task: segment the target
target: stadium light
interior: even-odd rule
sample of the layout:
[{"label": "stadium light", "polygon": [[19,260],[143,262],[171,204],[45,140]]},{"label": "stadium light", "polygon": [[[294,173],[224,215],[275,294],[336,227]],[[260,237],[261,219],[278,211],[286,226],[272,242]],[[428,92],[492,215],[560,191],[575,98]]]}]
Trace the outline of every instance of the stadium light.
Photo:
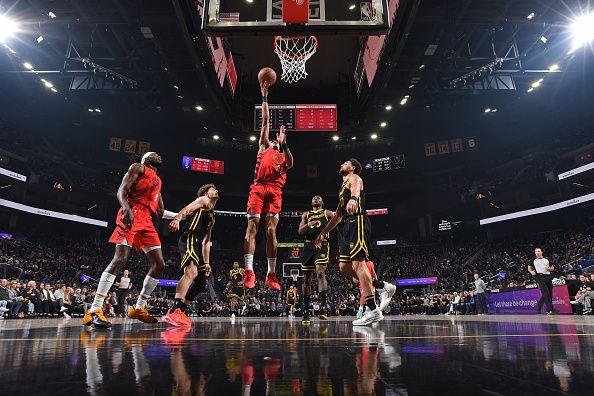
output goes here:
[{"label": "stadium light", "polygon": [[89,113],[90,112],[94,112],[94,109],[90,108],[88,108]]},{"label": "stadium light", "polygon": [[54,87],[53,86],[53,84],[51,82],[47,81],[43,81],[43,82],[45,86],[45,87],[50,88]]},{"label": "stadium light", "polygon": [[54,14],[51,10],[48,14],[48,16],[52,19],[56,18],[55,12]]},{"label": "stadium light", "polygon": [[173,85],[173,88],[177,90],[180,88],[176,85]]},{"label": "stadium light", "polygon": [[535,13],[533,12],[531,12],[527,17],[528,20],[532,20],[535,16]]},{"label": "stadium light", "polygon": [[198,111],[203,111],[203,107],[199,105],[198,105],[194,108]]},{"label": "stadium light", "polygon": [[542,78],[541,80],[536,81],[531,84],[532,89],[533,88],[536,88],[540,86],[542,82]]},{"label": "stadium light", "polygon": [[33,69],[33,65],[32,64],[28,62],[24,62],[23,65],[26,69],[31,70]]},{"label": "stadium light", "polygon": [[548,67],[550,68],[548,70],[552,72],[555,71],[559,70],[559,66],[558,64],[554,64]]},{"label": "stadium light", "polygon": [[246,0],[247,3],[253,3],[253,0]]},{"label": "stadium light", "polygon": [[424,68],[426,66],[423,64],[419,66],[419,68],[420,70]]},{"label": "stadium light", "polygon": [[531,92],[535,89],[532,87],[531,87],[527,90],[527,92]]},{"label": "stadium light", "polygon": [[407,88],[411,89],[414,88],[414,84],[412,84]]},{"label": "stadium light", "polygon": [[94,112],[101,113],[101,110],[98,108],[93,109],[96,111]]},{"label": "stadium light", "polygon": [[590,42],[594,40],[594,12],[587,14],[578,17],[573,23],[571,28],[573,36],[572,49],[575,50]]},{"label": "stadium light", "polygon": [[351,4],[349,7],[349,11],[350,9],[351,11],[355,9],[356,7],[356,5],[355,4]]},{"label": "stadium light", "polygon": [[333,141],[337,141],[339,140],[339,136],[338,135],[334,135],[332,138]]},{"label": "stadium light", "polygon": [[215,140],[219,140],[220,139],[219,135],[215,135],[217,134],[213,135],[213,139]]},{"label": "stadium light", "polygon": [[356,140],[357,138],[358,137],[355,136],[351,137],[351,140]]},{"label": "stadium light", "polygon": [[53,87],[49,89],[51,90],[51,91],[55,93],[59,92],[54,88]]},{"label": "stadium light", "polygon": [[385,108],[386,111],[388,111],[392,110],[392,106],[390,105],[386,105]]},{"label": "stadium light", "polygon": [[256,136],[252,136],[254,135],[250,136],[249,140],[253,142],[256,141]]},{"label": "stadium light", "polygon": [[484,113],[490,113],[492,111],[491,108],[486,108],[484,111]]},{"label": "stadium light", "polygon": [[0,15],[0,42],[2,42],[9,37],[11,37],[14,33],[18,31],[18,25],[17,23],[2,15]]},{"label": "stadium light", "polygon": [[376,140],[378,137],[378,135],[374,133],[374,134],[371,135],[371,139]]},{"label": "stadium light", "polygon": [[381,122],[380,125],[380,127],[385,128],[387,126],[387,122]]}]

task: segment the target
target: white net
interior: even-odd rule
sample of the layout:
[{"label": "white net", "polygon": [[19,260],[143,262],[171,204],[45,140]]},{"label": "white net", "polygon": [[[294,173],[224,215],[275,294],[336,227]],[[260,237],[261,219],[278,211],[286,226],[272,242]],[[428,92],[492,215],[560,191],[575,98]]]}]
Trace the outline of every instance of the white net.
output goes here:
[{"label": "white net", "polygon": [[282,72],[281,79],[288,83],[293,83],[298,81],[307,77],[307,73],[305,67],[307,60],[316,52],[318,44],[317,38],[313,36],[287,37],[277,36],[275,39],[275,52],[278,56],[280,60],[282,68]]}]

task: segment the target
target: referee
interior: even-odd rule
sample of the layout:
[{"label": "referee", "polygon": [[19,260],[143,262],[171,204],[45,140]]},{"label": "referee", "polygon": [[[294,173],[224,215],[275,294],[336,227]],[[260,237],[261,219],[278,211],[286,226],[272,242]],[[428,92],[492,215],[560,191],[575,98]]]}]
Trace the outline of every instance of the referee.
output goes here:
[{"label": "referee", "polygon": [[538,286],[541,291],[541,297],[537,304],[537,313],[540,313],[543,305],[546,304],[547,312],[549,314],[553,314],[552,293],[552,276],[551,272],[554,271],[554,266],[550,265],[549,260],[543,257],[542,248],[535,248],[535,258],[532,266],[528,265],[528,270],[535,278]]},{"label": "referee", "polygon": [[116,293],[118,303],[116,307],[117,311],[115,312],[116,316],[120,316],[125,317],[125,307],[126,299],[132,287],[131,281],[129,277],[129,271],[124,269],[123,276],[116,283],[117,288]]}]

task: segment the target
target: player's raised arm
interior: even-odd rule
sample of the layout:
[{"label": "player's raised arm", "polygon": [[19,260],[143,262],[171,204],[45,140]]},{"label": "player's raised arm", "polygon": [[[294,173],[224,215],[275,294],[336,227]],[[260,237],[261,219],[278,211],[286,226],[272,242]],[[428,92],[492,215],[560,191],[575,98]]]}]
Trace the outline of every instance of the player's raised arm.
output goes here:
[{"label": "player's raised arm", "polygon": [[201,196],[182,209],[173,219],[170,223],[169,226],[170,231],[175,232],[179,231],[179,226],[180,222],[187,218],[190,214],[194,213],[198,209],[206,207],[208,205],[209,199],[207,196]]},{"label": "player's raised arm", "polygon": [[288,147],[286,137],[286,129],[284,125],[281,125],[279,133],[277,135],[277,140],[280,146],[282,151],[285,155],[285,161],[287,170],[292,168],[294,164],[294,160],[291,152]]},{"label": "player's raised arm", "polygon": [[267,100],[268,92],[268,83],[263,81],[261,85],[262,101],[262,121],[260,137],[259,144],[259,153],[267,149],[269,145],[269,109]]},{"label": "player's raised arm", "polygon": [[132,225],[134,222],[134,217],[128,202],[127,197],[133,184],[137,181],[138,178],[144,174],[144,165],[137,163],[133,163],[129,168],[127,172],[124,176],[121,183],[116,195],[119,202],[123,210],[122,221],[126,226]]}]

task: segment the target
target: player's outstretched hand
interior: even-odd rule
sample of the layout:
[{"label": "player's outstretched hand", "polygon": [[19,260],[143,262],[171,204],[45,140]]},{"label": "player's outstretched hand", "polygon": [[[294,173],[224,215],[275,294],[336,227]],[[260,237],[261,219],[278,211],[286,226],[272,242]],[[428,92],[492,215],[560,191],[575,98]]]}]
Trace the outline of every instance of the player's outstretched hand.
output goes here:
[{"label": "player's outstretched hand", "polygon": [[277,133],[277,140],[279,144],[279,145],[283,146],[282,145],[286,144],[286,129],[284,125],[281,125],[280,128],[279,133]]},{"label": "player's outstretched hand", "polygon": [[173,219],[169,224],[169,230],[172,232],[177,232],[179,229],[180,223],[179,225],[179,220],[175,219]]},{"label": "player's outstretched hand", "polygon": [[263,80],[260,86],[261,90],[261,93],[263,97],[265,96],[266,98],[268,95],[268,82],[264,81]]}]

